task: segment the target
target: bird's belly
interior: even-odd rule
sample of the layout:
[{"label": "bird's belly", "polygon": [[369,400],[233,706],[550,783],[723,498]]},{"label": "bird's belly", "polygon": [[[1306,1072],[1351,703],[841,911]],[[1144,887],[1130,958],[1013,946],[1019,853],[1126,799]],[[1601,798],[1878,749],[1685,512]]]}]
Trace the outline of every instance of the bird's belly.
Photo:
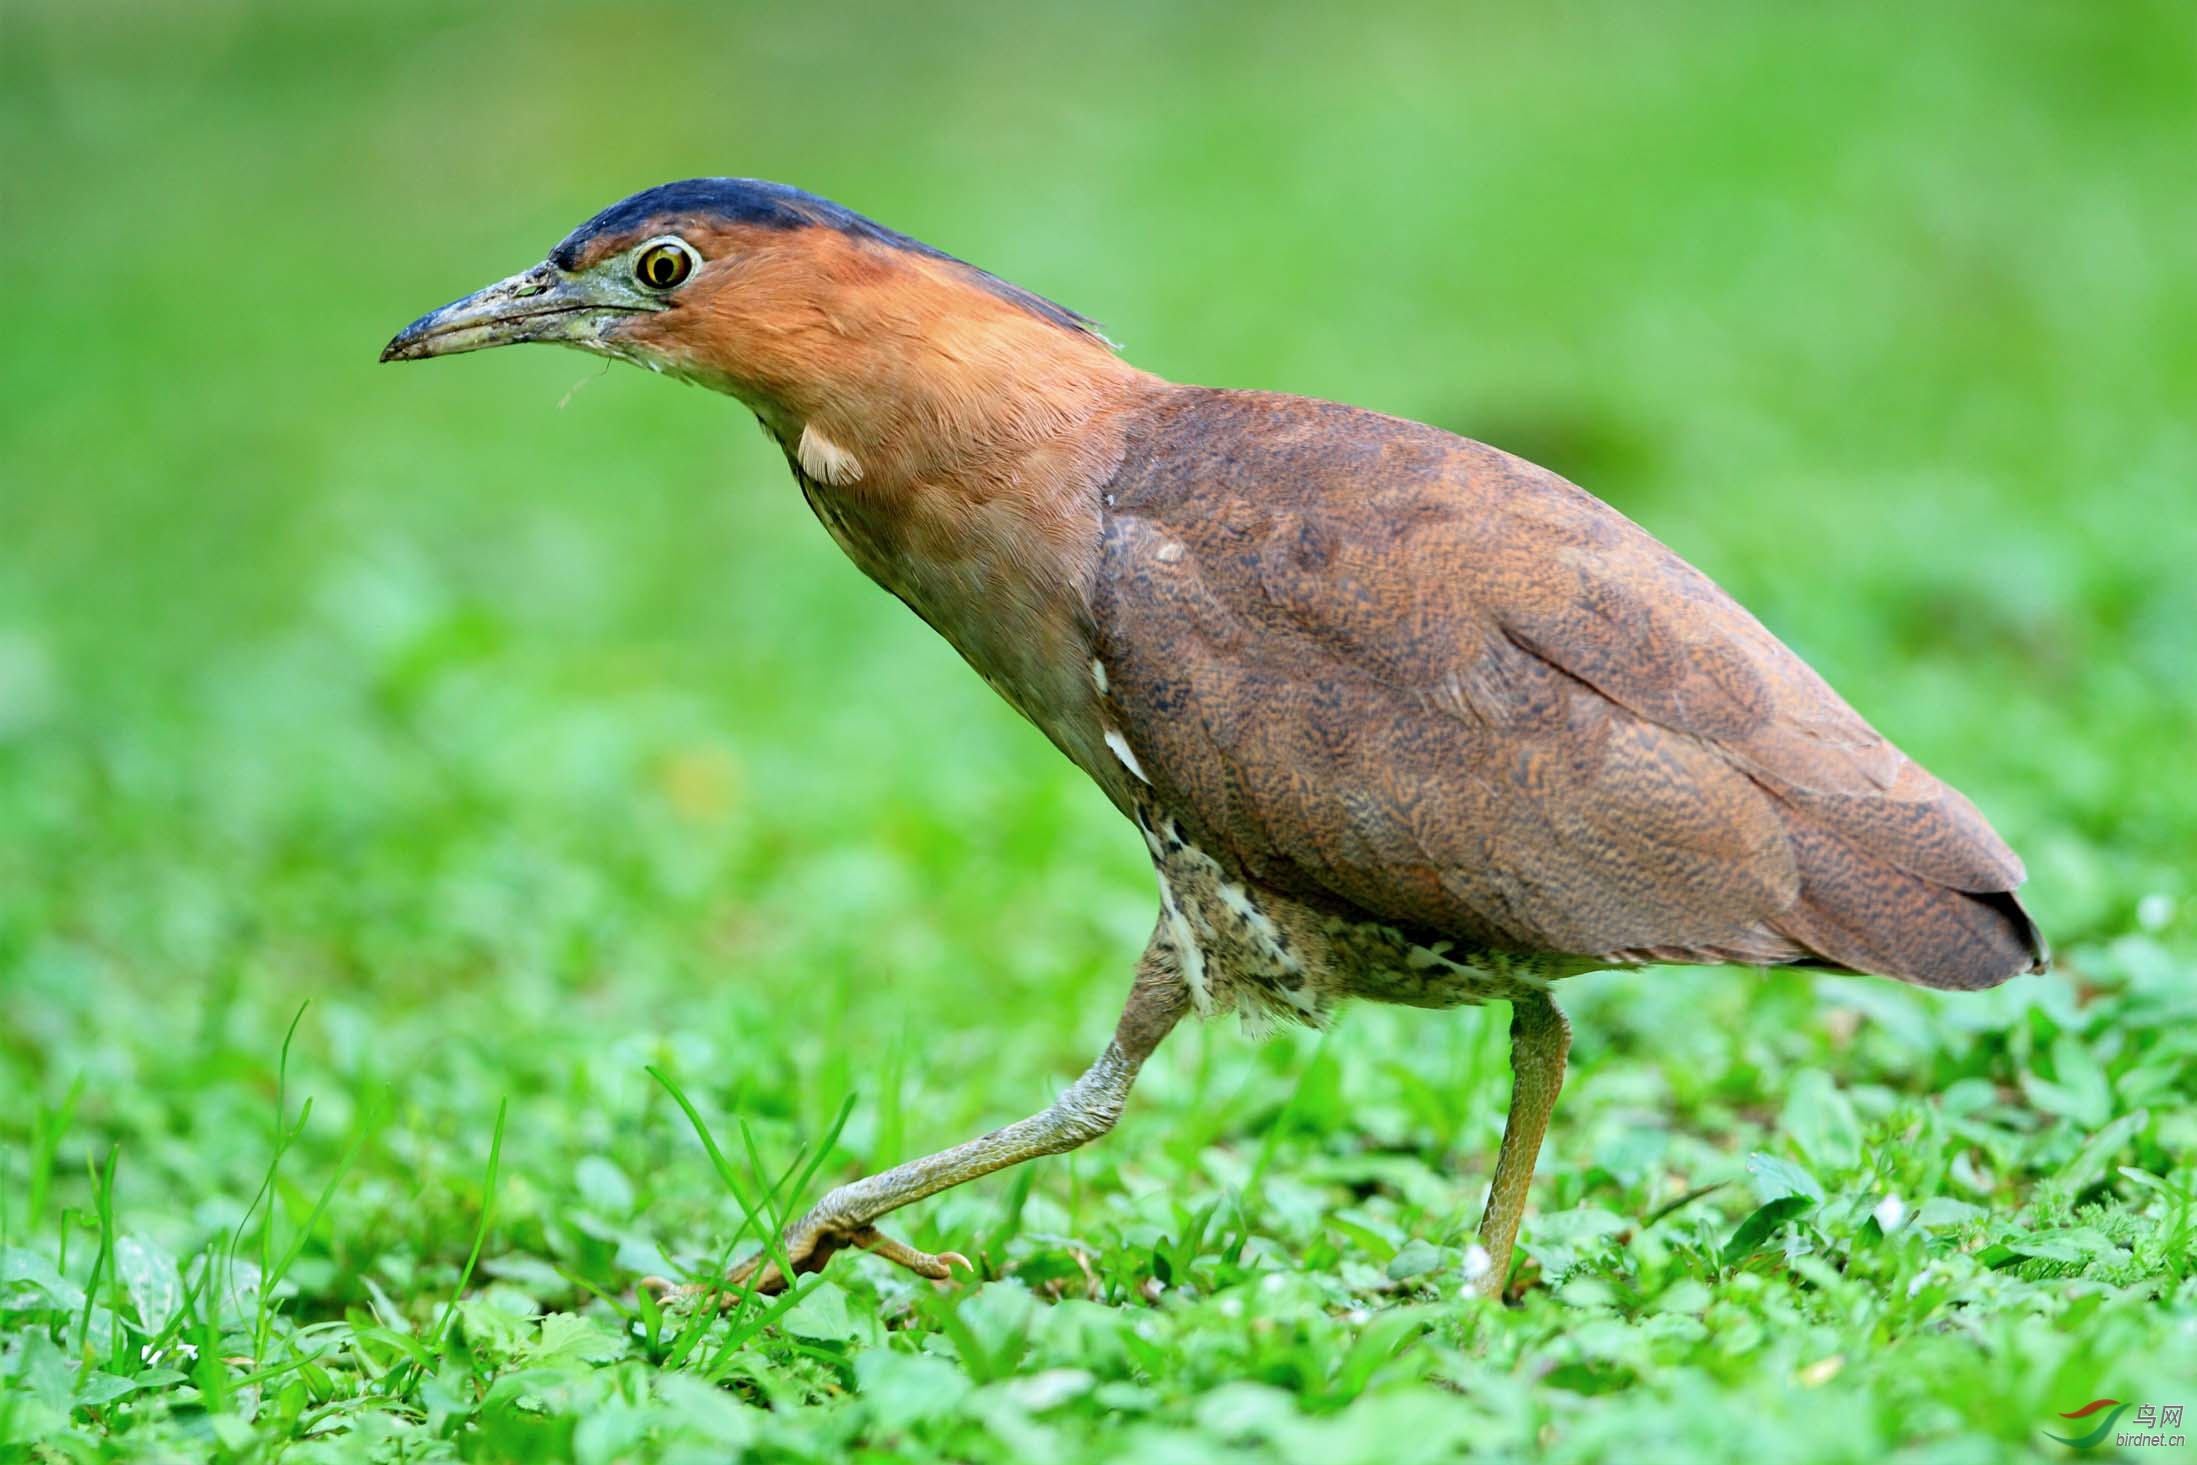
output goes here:
[{"label": "bird's belly", "polygon": [[1338,1001],[1351,997],[1423,1007],[1445,1007],[1516,998],[1580,969],[1578,964],[1536,953],[1494,951],[1445,940],[1424,943],[1381,921],[1315,909],[1301,901],[1232,877],[1217,861],[1186,838],[1172,817],[1147,807],[1137,814],[1158,873],[1165,925],[1185,984],[1201,1017],[1237,1010],[1255,1030],[1286,1020],[1322,1026]]}]

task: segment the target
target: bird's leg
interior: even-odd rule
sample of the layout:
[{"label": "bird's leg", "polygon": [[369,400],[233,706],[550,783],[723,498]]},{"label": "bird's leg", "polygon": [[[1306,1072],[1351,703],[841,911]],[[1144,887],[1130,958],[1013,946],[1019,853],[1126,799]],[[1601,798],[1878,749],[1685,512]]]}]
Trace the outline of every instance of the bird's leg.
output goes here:
[{"label": "bird's leg", "polygon": [[1547,995],[1538,993],[1513,1000],[1512,1037],[1513,1093],[1489,1198],[1478,1236],[1489,1262],[1476,1284],[1482,1296],[1501,1297],[1509,1280],[1513,1253],[1537,1159],[1562,1082],[1570,1041],[1568,1020]]},{"label": "bird's leg", "polygon": [[[997,1170],[1038,1157],[1072,1150],[1110,1131],[1118,1118],[1142,1064],[1183,1014],[1187,1003],[1171,948],[1157,935],[1139,965],[1137,978],[1112,1040],[1091,1067],[1044,1111],[973,1140],[833,1189],[782,1236],[784,1253],[796,1274],[819,1271],[837,1251],[851,1246],[870,1250],[920,1275],[939,1281],[950,1277],[949,1263],[971,1264],[956,1252],[931,1255],[877,1232],[873,1222],[889,1212]],[[681,1288],[738,1296],[750,1283],[764,1295],[782,1290],[787,1280],[769,1253],[759,1253],[738,1264],[718,1288]]]}]

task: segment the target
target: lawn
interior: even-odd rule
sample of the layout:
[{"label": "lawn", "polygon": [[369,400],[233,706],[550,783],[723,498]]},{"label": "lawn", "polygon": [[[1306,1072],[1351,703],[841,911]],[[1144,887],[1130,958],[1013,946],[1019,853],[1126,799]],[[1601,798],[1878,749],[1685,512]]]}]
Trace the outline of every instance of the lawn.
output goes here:
[{"label": "lawn", "polygon": [[[126,11],[19,0],[0,19],[1,264],[11,282],[0,375],[0,1460],[1453,1460],[1989,1461],[2064,1450],[2090,1400],[2197,1408],[2197,193],[2197,14],[2182,4],[1418,8],[1373,19],[1339,7],[747,10],[716,5],[145,4]],[[1040,1108],[1103,1044],[1157,901],[1137,833],[917,621],[843,561],[736,404],[549,350],[382,369],[374,352],[418,312],[536,260],[573,222],[641,185],[705,172],[773,175],[826,193],[1100,318],[1138,363],[1180,379],[1299,390],[1423,418],[1547,462],[1626,511],[1724,583],[1906,749],[1971,794],[2024,857],[2057,969],[1980,996],[1805,974],[1660,968],[1569,983],[1574,1068],[1542,1161],[1515,1307],[1469,1300],[1463,1265],[1507,1102],[1506,1011],[1352,1008],[1334,1030],[1251,1041],[1227,1021],[1177,1033],[1104,1143],[957,1190],[896,1217],[896,1235],[978,1258],[982,1280],[937,1288],[855,1255],[776,1303],[668,1316],[635,1297],[642,1275],[707,1275],[825,1187]]]}]

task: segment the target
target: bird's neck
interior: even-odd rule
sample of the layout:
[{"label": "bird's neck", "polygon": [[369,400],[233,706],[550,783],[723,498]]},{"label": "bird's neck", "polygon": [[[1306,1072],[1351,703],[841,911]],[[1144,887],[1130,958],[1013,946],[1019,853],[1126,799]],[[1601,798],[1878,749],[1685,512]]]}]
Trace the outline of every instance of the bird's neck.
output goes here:
[{"label": "bird's neck", "polygon": [[854,562],[951,642],[991,686],[1112,791],[1121,769],[1104,751],[1092,675],[1091,600],[1098,570],[1106,485],[1122,461],[1127,421],[1168,384],[1128,366],[1095,342],[1046,326],[1061,342],[1037,339],[1029,349],[954,360],[930,379],[888,376],[846,405],[823,401],[811,413],[762,412],[819,519]]}]

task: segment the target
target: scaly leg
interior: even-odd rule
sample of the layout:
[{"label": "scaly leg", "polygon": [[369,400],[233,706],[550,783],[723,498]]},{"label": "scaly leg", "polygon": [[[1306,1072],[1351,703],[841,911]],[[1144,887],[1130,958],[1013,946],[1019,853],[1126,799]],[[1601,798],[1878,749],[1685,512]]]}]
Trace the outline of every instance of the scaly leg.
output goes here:
[{"label": "scaly leg", "polygon": [[1486,1210],[1478,1235],[1490,1263],[1475,1285],[1483,1296],[1500,1299],[1508,1283],[1514,1250],[1536,1162],[1562,1082],[1570,1040],[1570,1025],[1549,996],[1539,994],[1513,1001],[1512,1036],[1513,1094]]},{"label": "scaly leg", "polygon": [[[950,1278],[949,1262],[972,1265],[956,1252],[933,1254],[914,1249],[877,1231],[873,1223],[889,1212],[984,1175],[1031,1159],[1072,1150],[1107,1133],[1116,1122],[1142,1064],[1183,1014],[1187,1001],[1171,946],[1157,933],[1140,961],[1134,986],[1111,1042],[1091,1067],[1044,1111],[976,1139],[836,1188],[783,1234],[784,1251],[796,1274],[819,1271],[837,1251],[851,1246],[869,1250],[935,1281]],[[677,1288],[688,1294],[710,1290],[737,1297],[755,1277],[755,1291],[768,1295],[782,1290],[787,1280],[769,1254],[759,1253],[738,1264],[719,1288]]]}]

